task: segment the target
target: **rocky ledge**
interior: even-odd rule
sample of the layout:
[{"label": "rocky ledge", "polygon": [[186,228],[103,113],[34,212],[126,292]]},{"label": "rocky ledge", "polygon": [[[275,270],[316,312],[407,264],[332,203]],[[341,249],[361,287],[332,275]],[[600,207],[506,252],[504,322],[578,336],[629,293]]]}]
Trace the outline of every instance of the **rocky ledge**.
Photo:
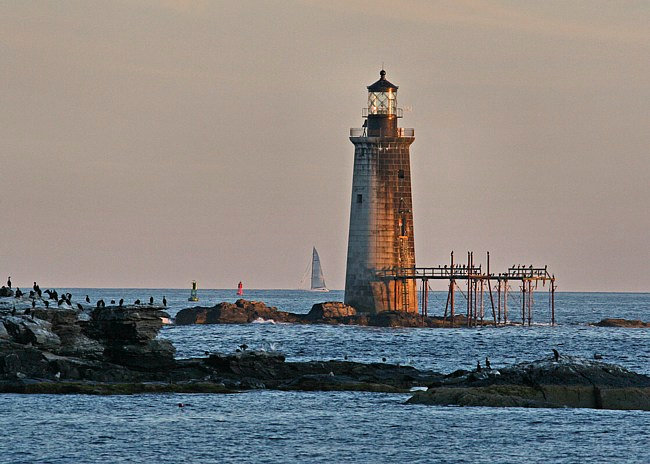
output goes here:
[{"label": "rocky ledge", "polygon": [[500,369],[484,369],[480,371],[457,371],[431,384],[427,391],[418,392],[407,402],[413,404],[506,407],[532,407],[555,408],[565,407],[607,409],[631,409],[650,410],[650,377],[632,372],[615,365],[568,356],[561,356],[556,362],[553,357],[532,362],[523,363]]},{"label": "rocky ledge", "polygon": [[[178,312],[175,318],[175,323],[179,325],[202,324],[232,324],[270,321],[278,323],[321,324],[336,324],[387,327],[451,327],[451,321],[438,317],[425,317],[415,313],[408,313],[401,311],[388,311],[375,314],[358,314],[353,307],[340,302],[328,302],[315,304],[307,314],[299,314],[282,311],[275,307],[270,307],[261,302],[241,299],[233,303],[223,302],[211,307],[196,307],[184,309]],[[466,325],[466,318],[462,315],[456,315],[454,319],[454,326],[458,327]],[[487,321],[482,324],[488,325]]]},{"label": "rocky ledge", "polygon": [[92,309],[35,308],[22,311],[0,311],[0,382],[54,380],[120,381],[149,378],[154,374],[175,365],[174,353],[175,349],[170,341],[155,339],[162,325],[162,317],[169,317],[161,308],[153,305],[130,305],[121,307],[104,307]]},{"label": "rocky ledge", "polygon": [[614,318],[606,318],[597,323],[592,323],[591,326],[606,327],[610,327],[633,328],[650,328],[650,322],[644,322],[640,320],[633,320]]},{"label": "rocky ledge", "polygon": [[0,309],[0,392],[117,394],[149,392],[231,392],[244,389],[263,388],[290,390],[352,390],[404,392],[417,385],[424,385],[439,378],[440,374],[386,363],[364,364],[342,361],[285,362],[284,356],[278,352],[249,350],[244,347],[233,354],[209,354],[205,357],[179,360],[174,358],[174,348],[169,341],[156,338],[167,314],[154,305],[132,305],[121,307],[112,306],[92,309],[39,308],[19,310]]}]

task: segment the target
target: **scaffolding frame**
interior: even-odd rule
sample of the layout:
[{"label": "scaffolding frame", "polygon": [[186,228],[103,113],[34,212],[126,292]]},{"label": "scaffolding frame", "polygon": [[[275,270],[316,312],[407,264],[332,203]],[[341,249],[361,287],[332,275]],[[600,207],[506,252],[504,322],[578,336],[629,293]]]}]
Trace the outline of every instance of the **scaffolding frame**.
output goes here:
[{"label": "scaffolding frame", "polygon": [[[447,299],[443,321],[447,322],[448,314],[450,324],[453,328],[455,321],[455,293],[457,287],[463,293],[456,280],[466,281],[467,290],[466,326],[474,327],[485,324],[484,292],[486,285],[489,296],[494,327],[511,323],[508,318],[508,293],[510,281],[518,282],[521,293],[521,325],[532,325],[533,318],[534,294],[540,282],[544,286],[549,283],[551,314],[550,324],[555,326],[555,301],[556,279],[554,274],[549,273],[547,266],[541,267],[518,265],[509,267],[506,272],[496,274],[490,272],[490,252],[486,253],[486,269],[484,273],[481,264],[474,264],[474,252],[467,252],[467,263],[462,265],[455,262],[453,250],[450,254],[450,265],[427,267],[397,267],[379,270],[376,276],[383,280],[393,280],[396,286],[400,281],[404,288],[409,280],[418,280],[422,281],[421,302],[421,316],[428,317],[428,304],[429,280],[449,280]],[[497,303],[495,308],[492,281],[496,281]]]}]

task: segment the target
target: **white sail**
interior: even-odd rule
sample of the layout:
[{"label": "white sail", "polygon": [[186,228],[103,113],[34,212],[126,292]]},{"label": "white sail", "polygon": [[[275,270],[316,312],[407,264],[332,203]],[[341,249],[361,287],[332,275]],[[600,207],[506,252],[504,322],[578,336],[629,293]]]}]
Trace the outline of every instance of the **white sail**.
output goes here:
[{"label": "white sail", "polygon": [[315,247],[313,247],[312,265],[311,286],[311,290],[320,291],[327,291],[327,289],[322,270],[318,253]]}]

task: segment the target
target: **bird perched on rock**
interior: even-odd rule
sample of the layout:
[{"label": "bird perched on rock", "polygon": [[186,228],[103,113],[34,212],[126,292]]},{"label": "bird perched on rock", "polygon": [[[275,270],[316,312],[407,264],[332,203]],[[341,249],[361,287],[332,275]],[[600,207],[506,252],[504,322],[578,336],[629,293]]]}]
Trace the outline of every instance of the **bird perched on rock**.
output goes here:
[{"label": "bird perched on rock", "polygon": [[79,310],[83,310],[83,306],[79,303],[77,303],[77,306]]},{"label": "bird perched on rock", "polygon": [[485,364],[487,369],[491,369],[491,365],[488,357],[486,356],[485,360]]},{"label": "bird perched on rock", "polygon": [[12,287],[11,277],[9,276],[7,281],[7,285],[10,290]]},{"label": "bird perched on rock", "polygon": [[142,302],[138,299],[136,299],[134,303],[136,305],[140,305],[141,303]]},{"label": "bird perched on rock", "polygon": [[555,361],[556,362],[560,361],[559,360],[560,355],[558,351],[556,349],[552,349],[554,355]]},{"label": "bird perched on rock", "polygon": [[90,299],[88,295],[85,296],[85,301],[88,303],[90,303]]},{"label": "bird perched on rock", "polygon": [[482,370],[480,363],[480,361],[477,361],[477,365],[476,370],[477,372],[481,372]]},{"label": "bird perched on rock", "polygon": [[122,299],[120,299],[119,302],[119,307],[122,307],[123,305],[124,300]]},{"label": "bird perched on rock", "polygon": [[111,299],[110,304],[114,305],[116,303],[114,299]]},{"label": "bird perched on rock", "polygon": [[382,362],[386,362],[386,358],[384,357],[382,357]]},{"label": "bird perched on rock", "polygon": [[149,304],[152,305],[153,305],[154,301],[154,299],[152,295],[149,300]]},{"label": "bird perched on rock", "polygon": [[162,302],[164,307],[168,306],[167,305],[167,301],[165,296],[163,296]]}]

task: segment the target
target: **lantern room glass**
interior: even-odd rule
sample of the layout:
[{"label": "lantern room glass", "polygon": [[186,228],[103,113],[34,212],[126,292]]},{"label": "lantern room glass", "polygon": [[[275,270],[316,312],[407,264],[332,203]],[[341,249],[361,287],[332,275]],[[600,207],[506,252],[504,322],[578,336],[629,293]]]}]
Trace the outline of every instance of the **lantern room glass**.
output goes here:
[{"label": "lantern room glass", "polygon": [[394,115],[397,111],[396,93],[393,89],[389,89],[384,92],[369,92],[368,97],[368,114],[383,114]]}]

